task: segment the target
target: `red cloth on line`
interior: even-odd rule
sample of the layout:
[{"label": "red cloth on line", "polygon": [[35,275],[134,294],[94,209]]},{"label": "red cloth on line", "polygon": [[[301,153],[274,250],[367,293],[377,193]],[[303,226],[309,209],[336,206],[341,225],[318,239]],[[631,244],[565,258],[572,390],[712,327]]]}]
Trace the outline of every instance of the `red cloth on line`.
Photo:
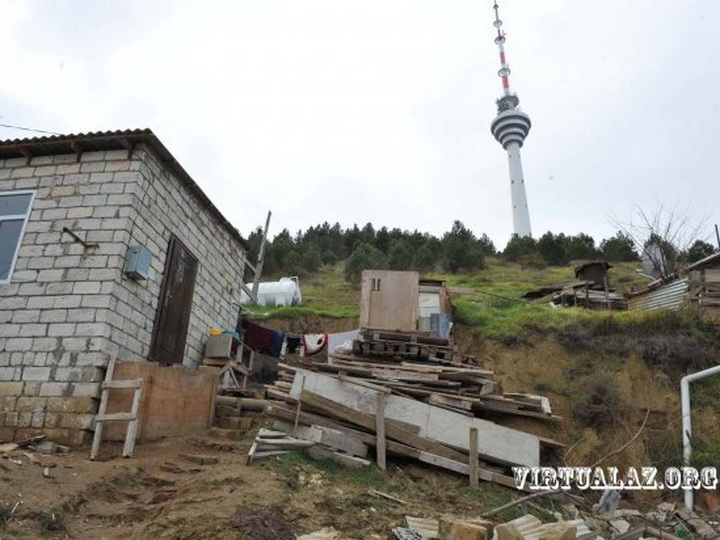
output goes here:
[{"label": "red cloth on line", "polygon": [[273,331],[244,319],[242,323],[243,331],[242,339],[246,346],[255,351],[261,353],[269,354],[272,348],[272,343]]},{"label": "red cloth on line", "polygon": [[304,347],[304,352],[302,356],[307,357],[318,353],[327,345],[328,339],[328,334],[307,334],[302,336],[302,343]]}]

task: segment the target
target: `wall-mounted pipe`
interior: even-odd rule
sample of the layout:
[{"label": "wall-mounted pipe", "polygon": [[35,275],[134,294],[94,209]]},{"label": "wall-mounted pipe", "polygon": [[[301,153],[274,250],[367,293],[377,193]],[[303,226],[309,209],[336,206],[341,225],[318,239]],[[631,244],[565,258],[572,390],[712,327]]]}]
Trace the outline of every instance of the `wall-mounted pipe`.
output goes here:
[{"label": "wall-mounted pipe", "polygon": [[[690,397],[690,383],[713,375],[720,374],[720,365],[695,373],[686,376],[681,379],[681,403],[682,419],[683,441],[683,452],[685,465],[689,467],[692,453],[692,423]],[[692,511],[694,504],[694,492],[692,488],[686,488],[684,495],[684,502],[688,509]]]}]

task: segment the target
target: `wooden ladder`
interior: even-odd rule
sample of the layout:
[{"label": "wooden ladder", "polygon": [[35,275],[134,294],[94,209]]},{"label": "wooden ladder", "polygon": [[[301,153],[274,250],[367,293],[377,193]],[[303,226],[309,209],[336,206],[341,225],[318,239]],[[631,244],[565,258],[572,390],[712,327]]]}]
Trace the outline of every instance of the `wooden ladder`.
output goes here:
[{"label": "wooden ladder", "polygon": [[[91,450],[90,459],[95,460],[98,454],[103,434],[104,422],[115,421],[129,421],[123,449],[122,457],[131,457],[133,453],[138,429],[138,413],[141,399],[143,384],[143,379],[123,380],[112,381],[115,365],[115,359],[111,359],[108,365],[105,380],[102,384],[101,400],[97,416],[94,436]],[[118,390],[121,389],[134,389],[134,393],[130,412],[106,413],[110,390]]]}]

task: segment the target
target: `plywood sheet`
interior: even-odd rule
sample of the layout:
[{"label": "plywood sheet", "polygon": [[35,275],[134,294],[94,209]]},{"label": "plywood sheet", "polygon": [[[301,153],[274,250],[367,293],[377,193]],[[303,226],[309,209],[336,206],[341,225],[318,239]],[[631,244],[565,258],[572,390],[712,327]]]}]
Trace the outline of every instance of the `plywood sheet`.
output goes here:
[{"label": "plywood sheet", "polygon": [[[200,433],[209,427],[214,396],[216,392],[216,370],[206,367],[194,372],[182,366],[165,367],[155,362],[116,362],[114,380],[136,379],[142,378],[144,382],[143,393],[139,414],[139,426],[138,439],[151,441],[167,437],[183,436]],[[107,413],[130,411],[133,390],[110,390]],[[106,440],[124,440],[127,422],[107,422],[106,427]]]},{"label": "plywood sheet", "polygon": [[[389,394],[386,399],[385,418],[420,427],[418,435],[439,442],[461,449],[469,450],[469,427],[477,427],[479,434],[478,452],[484,460],[512,465],[539,466],[540,454],[540,441],[536,436],[492,423],[482,419],[470,417],[416,400]],[[303,370],[297,370],[290,396],[297,399],[300,395],[304,378],[304,390],[317,394],[367,414],[374,414],[378,392],[369,388],[341,381],[327,375]]]},{"label": "plywood sheet", "polygon": [[375,328],[393,331],[417,331],[419,274],[415,272],[387,271],[383,270],[367,270],[362,273],[360,326],[366,328]]}]

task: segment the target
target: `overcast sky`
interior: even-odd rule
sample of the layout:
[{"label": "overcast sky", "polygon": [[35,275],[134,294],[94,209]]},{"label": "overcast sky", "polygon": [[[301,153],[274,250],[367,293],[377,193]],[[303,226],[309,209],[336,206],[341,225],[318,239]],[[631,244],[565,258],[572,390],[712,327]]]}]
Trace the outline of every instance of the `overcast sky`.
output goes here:
[{"label": "overcast sky", "polygon": [[[243,235],[262,224],[268,208],[274,212],[271,235],[286,227],[292,231],[325,221],[394,226],[440,234],[459,218],[477,234],[485,232],[502,247],[512,232],[507,155],[488,131],[501,90],[493,31],[492,0],[411,0],[163,1],[2,0],[0,23],[0,122],[66,133],[150,127]],[[513,87],[534,124],[522,152],[533,233],[586,231],[599,239],[614,233],[613,219],[627,220],[638,206],[651,211],[660,204],[683,206],[712,223],[720,221],[718,160],[720,144],[720,1],[608,0],[499,0]],[[28,136],[22,132],[0,127],[0,139]]]}]

